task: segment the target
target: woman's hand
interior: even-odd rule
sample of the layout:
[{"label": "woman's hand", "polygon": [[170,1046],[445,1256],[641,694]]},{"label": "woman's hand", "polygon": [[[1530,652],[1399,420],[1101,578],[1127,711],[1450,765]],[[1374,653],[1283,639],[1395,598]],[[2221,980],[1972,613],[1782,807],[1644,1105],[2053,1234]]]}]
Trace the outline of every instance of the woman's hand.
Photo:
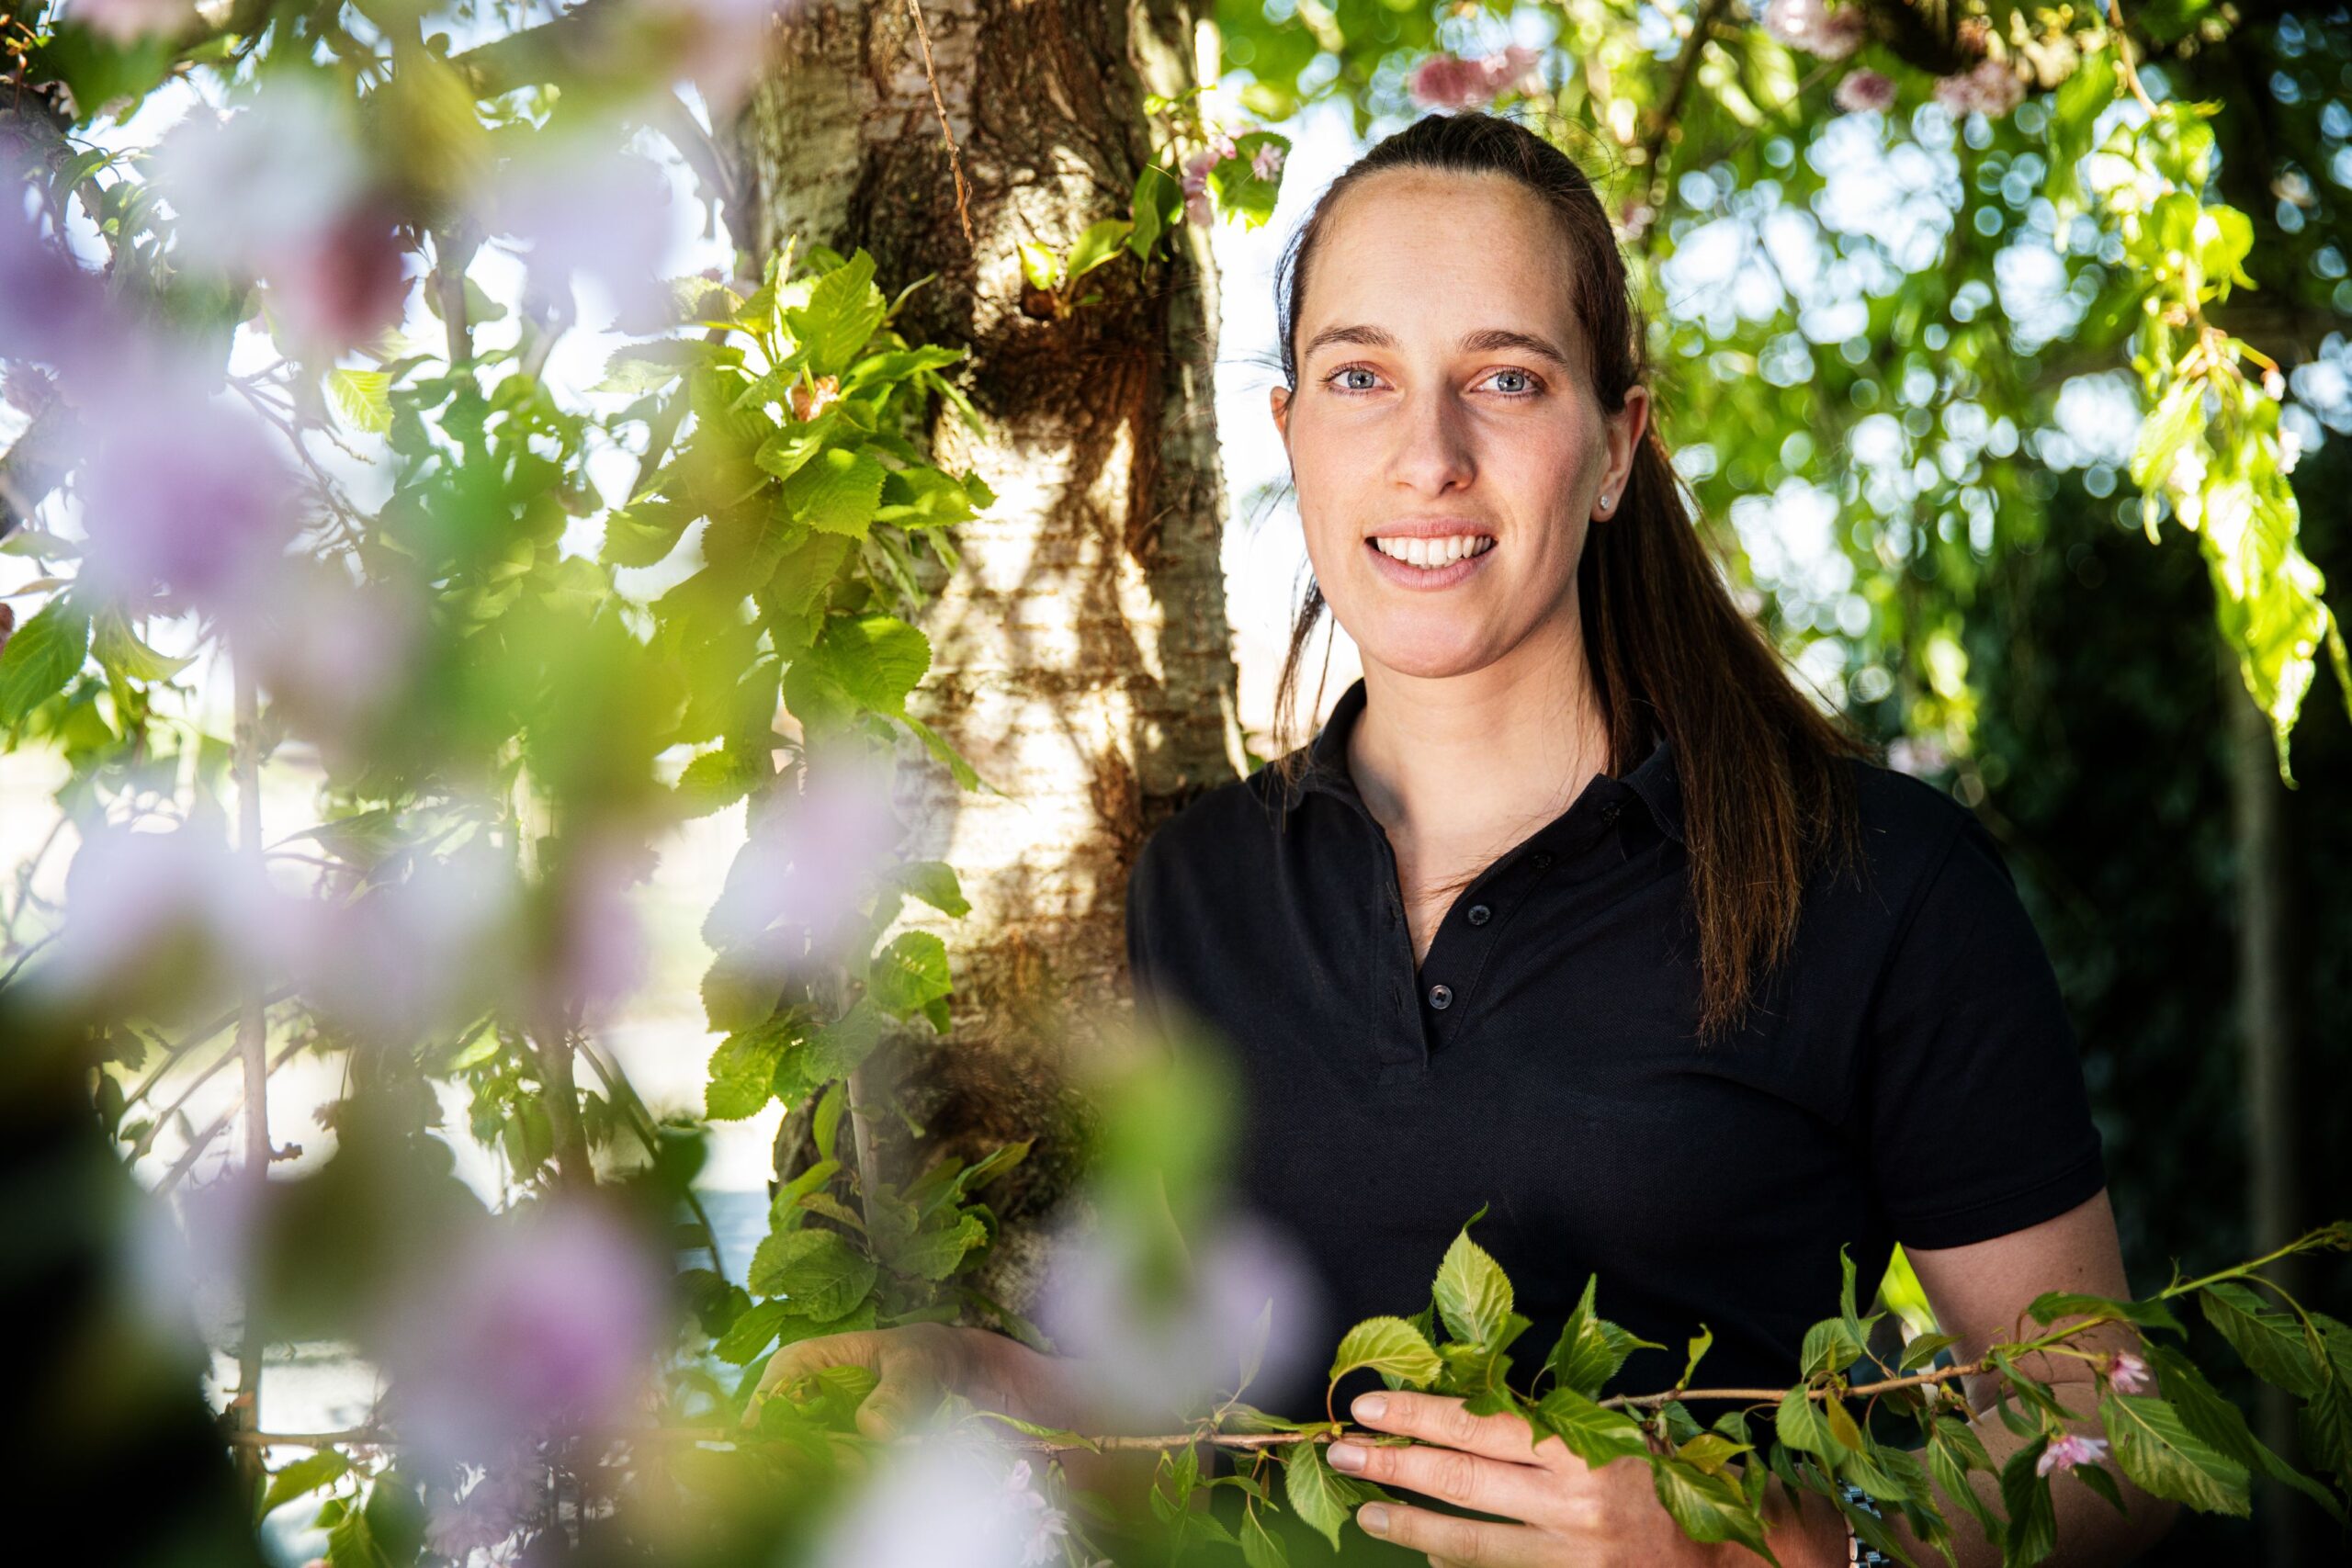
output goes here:
[{"label": "woman's hand", "polygon": [[870,1438],[884,1439],[907,1432],[936,1405],[943,1392],[957,1392],[978,1406],[1046,1425],[1062,1425],[1065,1383],[1053,1359],[991,1331],[957,1325],[916,1325],[890,1329],[846,1332],[803,1340],[780,1349],[771,1360],[747,1410],[745,1424],[754,1421],[760,1404],[777,1389],[820,1368],[848,1364],[873,1370],[879,1381],[856,1411],[857,1428]]},{"label": "woman's hand", "polygon": [[[1479,1568],[1726,1568],[1735,1559],[1755,1561],[1741,1547],[1703,1545],[1687,1538],[1657,1500],[1647,1467],[1628,1458],[1597,1469],[1572,1454],[1555,1435],[1532,1445],[1530,1425],[1517,1414],[1468,1415],[1460,1398],[1402,1392],[1361,1395],[1351,1413],[1365,1427],[1415,1438],[1422,1447],[1380,1447],[1336,1441],[1326,1456],[1335,1469],[1391,1487],[1405,1489],[1510,1521],[1467,1519],[1417,1507],[1369,1503],[1358,1511],[1357,1521],[1368,1533],[1428,1554],[1433,1564]],[[1846,1562],[1844,1527],[1826,1509],[1811,1521],[1773,1530],[1771,1546],[1784,1568]]]}]

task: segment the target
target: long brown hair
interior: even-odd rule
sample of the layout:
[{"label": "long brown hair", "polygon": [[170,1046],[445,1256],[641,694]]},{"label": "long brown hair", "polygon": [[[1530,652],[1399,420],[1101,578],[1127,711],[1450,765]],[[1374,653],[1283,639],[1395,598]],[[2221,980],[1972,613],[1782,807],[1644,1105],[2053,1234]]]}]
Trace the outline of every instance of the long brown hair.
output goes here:
[{"label": "long brown hair", "polygon": [[[1621,776],[1667,739],[1677,772],[1702,973],[1701,1037],[1711,1039],[1736,1029],[1792,942],[1808,873],[1824,861],[1837,871],[1860,858],[1850,758],[1875,760],[1875,748],[1845,720],[1826,716],[1799,690],[1770,643],[1736,604],[1693,522],[1697,507],[1675,470],[1653,417],[1638,449],[1620,505],[1589,531],[1577,570],[1582,640],[1610,739],[1610,773]],[[1295,333],[1310,265],[1339,197],[1370,175],[1398,168],[1506,175],[1548,204],[1567,241],[1562,256],[1583,324],[1588,379],[1606,413],[1622,412],[1629,389],[1645,382],[1646,330],[1611,226],[1591,181],[1571,157],[1523,127],[1488,114],[1431,114],[1378,143],[1332,183],[1284,251],[1275,281],[1284,384],[1296,390]],[[1275,734],[1294,735],[1300,660],[1327,604],[1311,575],[1277,688]],[[1282,749],[1273,766],[1286,787],[1305,766],[1305,749]]]}]

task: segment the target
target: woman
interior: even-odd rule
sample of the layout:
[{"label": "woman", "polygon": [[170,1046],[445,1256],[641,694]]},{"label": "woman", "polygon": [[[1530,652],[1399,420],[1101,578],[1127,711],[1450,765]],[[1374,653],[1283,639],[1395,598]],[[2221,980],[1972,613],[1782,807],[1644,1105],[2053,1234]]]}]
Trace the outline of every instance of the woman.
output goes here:
[{"label": "woman", "polygon": [[[1419,1311],[1443,1248],[1468,1219],[1518,1286],[1523,1372],[1544,1352],[1592,1274],[1605,1315],[1664,1345],[1713,1329],[1701,1385],[1792,1384],[1804,1326],[1836,1312],[1843,1247],[1870,1282],[1901,1241],[1960,1356],[2008,1331],[2043,1290],[2129,1295],[2071,1033],[2047,959],[1982,825],[1937,789],[1865,761],[1865,747],[1808,703],[1725,592],[1650,422],[1641,324],[1605,211],[1570,159],[1506,120],[1431,116],[1374,148],[1326,193],[1285,258],[1283,384],[1272,393],[1316,576],[1283,679],[1286,709],[1305,643],[1326,602],[1362,650],[1364,670],[1310,746],[1191,804],[1147,844],[1129,892],[1128,947],[1142,1008],[1187,1014],[1230,1048],[1241,1096],[1241,1197],[1302,1249],[1322,1290],[1322,1337],[1363,1316]],[[1489,1519],[1414,1506],[1364,1508],[1366,1531],[1437,1561],[1483,1564],[1681,1563],[1728,1560],[1676,1530],[1638,1463],[1590,1469],[1511,1416],[1466,1416],[1452,1398],[1378,1394],[1339,1401],[1362,1425],[1424,1439],[1412,1449],[1334,1445],[1334,1465]],[[1069,1407],[1064,1371],[989,1336],[949,1331],[809,1341],[772,1379],[844,1357],[884,1367],[880,1427],[899,1421],[922,1380],[938,1376],[1046,1414]],[[2118,1562],[2161,1533],[2169,1509],[2127,1485],[2128,1517],[2076,1485],[2056,1487],[2062,1562]],[[1780,1514],[1772,1542],[1783,1564],[1847,1563],[1853,1547],[1840,1520],[1824,1506]],[[1617,1386],[1663,1390],[1680,1371],[1680,1350],[1637,1353]],[[1320,1386],[1252,1391],[1278,1414],[1320,1415]],[[1996,1464],[2018,1441],[1988,1414],[1976,1427]],[[2000,1558],[1962,1521],[1962,1563]],[[2086,1362],[2058,1359],[2039,1375],[2086,1381]]]}]

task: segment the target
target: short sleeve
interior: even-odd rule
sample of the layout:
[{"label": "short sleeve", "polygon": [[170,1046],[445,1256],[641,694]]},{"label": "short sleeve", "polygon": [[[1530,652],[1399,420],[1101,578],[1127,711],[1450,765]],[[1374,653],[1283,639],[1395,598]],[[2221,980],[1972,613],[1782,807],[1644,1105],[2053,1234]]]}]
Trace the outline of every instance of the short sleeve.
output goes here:
[{"label": "short sleeve", "polygon": [[1862,1107],[1877,1198],[1898,1242],[1923,1248],[1951,1247],[1989,1239],[2056,1217],[2093,1196],[2106,1185],[2100,1138],[2091,1116],[2075,1035],[2052,965],[1995,840],[1969,811],[1912,905],[1880,977],[1867,1025]]}]

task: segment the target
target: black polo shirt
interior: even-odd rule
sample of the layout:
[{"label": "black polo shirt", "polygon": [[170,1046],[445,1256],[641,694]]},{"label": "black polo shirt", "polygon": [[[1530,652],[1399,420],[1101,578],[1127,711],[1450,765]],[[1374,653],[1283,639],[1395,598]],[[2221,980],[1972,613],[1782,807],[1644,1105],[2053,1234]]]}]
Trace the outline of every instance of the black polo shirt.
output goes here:
[{"label": "black polo shirt", "polygon": [[[1615,1386],[1634,1392],[1669,1387],[1701,1323],[1714,1331],[1702,1384],[1792,1384],[1804,1328],[1837,1311],[1840,1244],[1850,1246],[1866,1299],[1897,1241],[1937,1249],[1988,1239],[2058,1215],[2098,1192],[2105,1178],[2070,1026],[2051,965],[1996,844],[1972,811],[1922,780],[1855,761],[1866,874],[1814,874],[1794,948],[1741,1034],[1706,1047],[1696,1041],[1700,982],[1673,754],[1664,741],[1625,777],[1596,776],[1568,809],[1503,854],[1456,897],[1417,969],[1390,843],[1349,778],[1346,737],[1366,699],[1357,680],[1310,746],[1308,772],[1286,793],[1271,767],[1208,792],[1151,835],[1127,896],[1128,954],[1144,1018],[1186,1013],[1236,1069],[1234,1197],[1301,1251],[1321,1302],[1288,1303],[1320,1357],[1361,1317],[1419,1312],[1445,1247],[1481,1204],[1489,1211],[1472,1233],[1507,1269],[1532,1326],[1513,1348],[1513,1383],[1527,1387],[1591,1273],[1602,1314],[1671,1350],[1637,1353]],[[1325,1359],[1284,1387],[1255,1386],[1250,1402],[1292,1418],[1320,1418]],[[1342,1382],[1339,1404],[1378,1382],[1362,1372]]]}]

